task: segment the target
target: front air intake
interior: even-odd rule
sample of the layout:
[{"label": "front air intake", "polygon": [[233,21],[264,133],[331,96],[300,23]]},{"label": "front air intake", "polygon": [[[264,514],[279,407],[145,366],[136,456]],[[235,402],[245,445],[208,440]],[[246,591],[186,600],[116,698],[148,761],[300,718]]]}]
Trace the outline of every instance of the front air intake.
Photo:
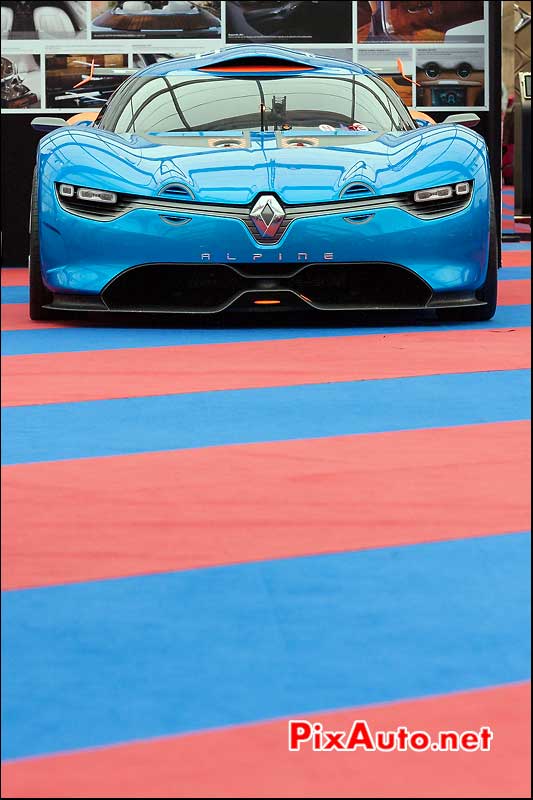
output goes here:
[{"label": "front air intake", "polygon": [[179,199],[189,200],[193,199],[192,192],[186,187],[180,184],[169,184],[161,189],[159,193],[160,196],[166,196],[170,198]]},{"label": "front air intake", "polygon": [[373,196],[374,193],[369,187],[362,183],[353,183],[344,188],[340,195],[343,199],[352,198],[360,198]]}]

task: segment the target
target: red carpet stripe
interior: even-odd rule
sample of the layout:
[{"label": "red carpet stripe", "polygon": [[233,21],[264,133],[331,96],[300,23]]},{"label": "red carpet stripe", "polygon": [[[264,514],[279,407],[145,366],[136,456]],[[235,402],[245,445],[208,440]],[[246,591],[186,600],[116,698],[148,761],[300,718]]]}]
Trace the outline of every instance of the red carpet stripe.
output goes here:
[{"label": "red carpet stripe", "polygon": [[[52,328],[65,327],[65,321],[51,321],[35,322],[30,319],[28,313],[28,307],[26,303],[17,304],[3,304],[1,307],[1,329],[6,331],[35,330],[47,328]],[[79,322],[75,323],[80,326]]]},{"label": "red carpet stripe", "polygon": [[531,282],[528,278],[523,280],[503,280],[499,282],[498,289],[498,303],[503,306],[514,305],[524,305],[531,304]]},{"label": "red carpet stripe", "polygon": [[24,286],[28,285],[29,274],[27,268],[1,268],[1,286]]},{"label": "red carpet stripe", "polygon": [[516,267],[521,266],[531,266],[531,252],[529,246],[526,248],[518,250],[503,250],[502,255],[502,263],[503,267],[512,266]]},{"label": "red carpet stripe", "polygon": [[259,560],[505,533],[529,528],[529,422],[512,422],[452,428],[419,430],[136,455],[3,467],[3,564],[5,588],[40,586]]},{"label": "red carpet stripe", "polygon": [[530,328],[520,328],[513,330],[468,330],[380,335],[253,342],[121,350],[94,351],[85,353],[83,359],[76,353],[42,354],[4,357],[2,361],[3,375],[2,404],[11,406],[173,394],[206,391],[311,384],[388,378],[529,368],[529,348]]},{"label": "red carpet stripe", "polygon": [[7,763],[3,766],[3,797],[107,798],[176,797],[311,797],[481,797],[530,797],[529,768],[530,738],[530,685],[523,683],[416,700],[309,715],[311,720],[322,721],[327,730],[347,730],[355,719],[365,719],[372,730],[393,730],[404,725],[410,730],[426,730],[434,735],[440,730],[477,730],[490,725],[494,735],[491,752],[426,753],[398,752],[315,753],[308,749],[292,754],[287,749],[287,720],[283,720],[135,743]]}]

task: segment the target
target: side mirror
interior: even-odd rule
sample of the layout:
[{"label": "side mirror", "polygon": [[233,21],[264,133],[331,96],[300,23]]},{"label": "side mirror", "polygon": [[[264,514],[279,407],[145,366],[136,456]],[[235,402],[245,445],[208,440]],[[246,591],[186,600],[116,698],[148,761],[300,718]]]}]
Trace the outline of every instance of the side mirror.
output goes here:
[{"label": "side mirror", "polygon": [[49,117],[35,117],[31,122],[31,126],[34,130],[48,132],[63,127],[67,124],[65,120],[61,118]]},{"label": "side mirror", "polygon": [[422,127],[426,127],[432,125],[433,123],[428,120],[419,118],[414,120],[416,124],[420,129]]},{"label": "side mirror", "polygon": [[448,116],[443,120],[441,124],[460,124],[470,128],[476,127],[480,121],[480,119],[478,115],[474,113],[461,113],[457,114],[453,114]]}]

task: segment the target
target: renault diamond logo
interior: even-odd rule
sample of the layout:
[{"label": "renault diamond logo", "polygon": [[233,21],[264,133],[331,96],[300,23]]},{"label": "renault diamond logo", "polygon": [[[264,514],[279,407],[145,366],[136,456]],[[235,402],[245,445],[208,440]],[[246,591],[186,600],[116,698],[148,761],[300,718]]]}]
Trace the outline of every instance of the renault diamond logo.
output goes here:
[{"label": "renault diamond logo", "polygon": [[285,216],[284,210],[274,196],[270,195],[264,195],[257,200],[250,213],[250,217],[254,223],[260,235],[264,238],[273,238],[276,234]]}]

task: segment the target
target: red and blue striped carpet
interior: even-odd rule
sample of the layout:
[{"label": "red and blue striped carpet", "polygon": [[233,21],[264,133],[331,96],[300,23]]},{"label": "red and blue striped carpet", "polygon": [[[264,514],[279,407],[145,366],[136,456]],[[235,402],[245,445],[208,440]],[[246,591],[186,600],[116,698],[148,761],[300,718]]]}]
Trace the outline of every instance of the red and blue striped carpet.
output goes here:
[{"label": "red and blue striped carpet", "polygon": [[[500,276],[500,308],[491,323],[452,326],[426,321],[353,327],[109,327],[65,322],[37,325],[27,320],[25,271],[3,269],[3,536],[4,554],[3,797],[528,797],[529,674],[528,621],[530,249],[524,244],[507,244]],[[358,717],[381,729],[494,729],[491,753],[288,753],[286,719],[304,714],[340,731]]]},{"label": "red and blue striped carpet", "polygon": [[515,191],[514,186],[502,186],[502,234],[516,234],[531,235],[531,225],[524,222],[515,221]]}]

